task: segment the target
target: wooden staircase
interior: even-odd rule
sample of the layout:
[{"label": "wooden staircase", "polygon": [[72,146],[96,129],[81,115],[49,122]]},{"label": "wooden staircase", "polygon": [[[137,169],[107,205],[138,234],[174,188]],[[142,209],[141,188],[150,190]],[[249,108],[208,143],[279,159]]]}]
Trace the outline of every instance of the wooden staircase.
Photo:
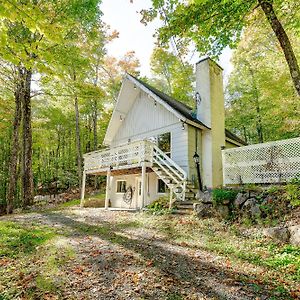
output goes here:
[{"label": "wooden staircase", "polygon": [[181,203],[181,205],[190,205],[186,203],[188,203],[196,197],[195,188],[193,183],[187,180],[187,175],[185,171],[171,159],[162,151],[158,147],[154,146],[153,149],[153,164],[152,169],[161,180],[167,185],[170,190],[170,193],[173,193],[175,197],[175,202]]}]

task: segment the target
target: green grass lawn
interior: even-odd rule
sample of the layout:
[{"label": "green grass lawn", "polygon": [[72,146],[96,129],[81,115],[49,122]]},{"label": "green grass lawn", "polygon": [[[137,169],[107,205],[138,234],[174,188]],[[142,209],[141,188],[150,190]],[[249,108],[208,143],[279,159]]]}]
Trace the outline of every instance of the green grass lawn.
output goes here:
[{"label": "green grass lawn", "polygon": [[[82,219],[80,210],[68,210],[70,206],[78,205],[80,200],[74,200],[59,206],[59,210],[55,212],[46,211],[41,213],[42,217],[35,221],[35,214],[26,213],[28,221],[11,218],[7,220],[0,220],[0,300],[15,299],[19,295],[28,299],[42,299],[48,296],[52,299],[57,299],[61,297],[64,286],[69,280],[65,272],[66,266],[74,266],[79,253],[70,243],[70,239],[74,234],[87,243],[92,235],[112,245],[124,247],[128,245],[131,237],[141,231],[151,233],[154,242],[162,240],[169,245],[175,245],[183,247],[192,253],[196,251],[203,251],[219,259],[228,271],[235,275],[238,281],[250,285],[259,294],[263,287],[268,287],[272,299],[297,299],[300,277],[300,248],[285,244],[276,244],[248,228],[230,224],[212,219],[200,220],[193,216],[153,215],[146,213],[126,213],[111,212],[93,213],[98,223],[92,224],[76,220],[77,213]],[[48,218],[59,217],[53,224],[59,224],[58,227],[46,225],[41,221]],[[59,223],[60,218],[65,219],[70,225]],[[111,218],[102,220],[108,213]],[[58,298],[52,298],[48,295],[56,295]],[[132,248],[139,250],[138,244]]]},{"label": "green grass lawn", "polygon": [[300,275],[300,247],[284,244],[276,244],[268,240],[261,235],[253,233],[245,236],[244,232],[248,229],[236,225],[232,225],[212,219],[199,220],[193,217],[190,220],[178,221],[178,219],[166,216],[152,216],[151,219],[143,217],[139,219],[141,226],[148,228],[155,229],[165,233],[171,240],[180,244],[186,245],[195,249],[202,249],[220,255],[228,260],[228,264],[238,269],[243,265],[251,268],[254,275],[256,269],[263,268],[264,272],[260,277],[253,280],[254,284],[263,282],[268,285],[272,285],[275,291],[285,299],[289,299],[289,291],[299,289]]},{"label": "green grass lawn", "polygon": [[21,257],[25,256],[30,255],[35,252],[38,247],[54,237],[55,233],[51,228],[39,226],[32,224],[21,225],[10,221],[0,221],[0,246],[0,257],[15,258]]}]

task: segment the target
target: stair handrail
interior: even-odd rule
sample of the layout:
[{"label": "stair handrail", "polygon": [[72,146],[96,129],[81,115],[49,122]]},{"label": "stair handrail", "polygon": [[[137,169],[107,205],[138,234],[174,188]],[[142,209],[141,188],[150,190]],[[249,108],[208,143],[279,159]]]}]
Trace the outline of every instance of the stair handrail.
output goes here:
[{"label": "stair handrail", "polygon": [[[156,161],[156,162],[162,170],[168,174],[172,179],[173,180],[174,180],[176,184],[180,184],[181,179],[180,181],[180,179],[173,176],[174,172],[175,171],[170,172],[170,168],[166,168],[158,161]],[[162,177],[158,175],[163,181],[164,181]]]},{"label": "stair handrail", "polygon": [[[155,152],[159,153],[163,158],[163,159],[169,163],[169,165],[167,163],[166,165],[169,169],[170,170],[174,173],[182,180],[186,180],[187,178],[187,174],[185,170],[184,170],[175,162],[160,149],[155,145],[153,145],[153,149],[154,151],[153,156],[155,156]],[[175,169],[180,173],[182,174],[178,174],[178,172],[174,172],[174,169],[169,166],[172,165]]]}]

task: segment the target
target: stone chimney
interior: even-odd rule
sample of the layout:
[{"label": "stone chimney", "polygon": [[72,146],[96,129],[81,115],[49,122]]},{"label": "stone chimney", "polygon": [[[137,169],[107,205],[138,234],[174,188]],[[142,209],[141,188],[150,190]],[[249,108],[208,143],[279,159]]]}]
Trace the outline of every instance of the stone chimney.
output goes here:
[{"label": "stone chimney", "polygon": [[222,160],[221,151],[224,146],[225,148],[225,117],[224,100],[222,68],[215,62],[209,58],[205,58],[196,64],[196,98],[198,98],[197,105],[197,119],[199,120],[210,129],[204,130],[202,132],[202,149],[201,153],[202,169],[202,174],[203,185],[209,188],[215,188],[221,186],[223,182],[222,167]]}]

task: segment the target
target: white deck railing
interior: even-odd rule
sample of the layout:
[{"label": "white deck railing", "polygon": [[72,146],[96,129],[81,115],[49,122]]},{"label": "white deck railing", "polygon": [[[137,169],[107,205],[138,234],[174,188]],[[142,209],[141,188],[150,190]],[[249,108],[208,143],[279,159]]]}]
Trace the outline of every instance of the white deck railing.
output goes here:
[{"label": "white deck railing", "polygon": [[291,139],[265,143],[224,150],[222,151],[223,163],[223,178],[224,184],[261,183],[274,183],[287,182],[300,175],[300,137]]},{"label": "white deck railing", "polygon": [[88,153],[84,155],[84,169],[87,174],[98,173],[107,171],[109,168],[116,169],[124,169],[137,167],[141,166],[142,162],[146,162],[148,165],[152,164],[153,154],[153,146],[151,142],[147,141],[139,141],[135,142],[132,142],[128,144],[112,148],[107,150],[101,151],[101,150]]}]

